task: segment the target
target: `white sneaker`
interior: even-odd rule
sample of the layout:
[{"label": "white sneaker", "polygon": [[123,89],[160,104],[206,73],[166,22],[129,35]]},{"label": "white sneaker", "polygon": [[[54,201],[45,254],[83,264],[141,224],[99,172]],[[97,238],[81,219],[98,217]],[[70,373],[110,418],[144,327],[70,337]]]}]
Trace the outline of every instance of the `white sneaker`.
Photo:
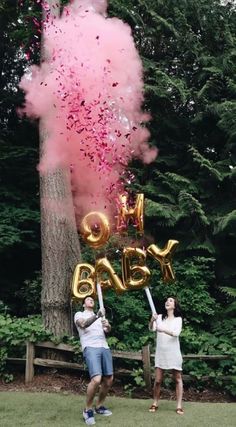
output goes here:
[{"label": "white sneaker", "polygon": [[88,411],[84,410],[83,412],[83,416],[84,420],[87,425],[92,425],[96,424],[94,416],[94,413],[92,409],[86,410]]},{"label": "white sneaker", "polygon": [[95,408],[95,413],[98,414],[105,416],[109,416],[113,414],[112,413],[110,410],[103,406],[98,407],[100,408]]}]

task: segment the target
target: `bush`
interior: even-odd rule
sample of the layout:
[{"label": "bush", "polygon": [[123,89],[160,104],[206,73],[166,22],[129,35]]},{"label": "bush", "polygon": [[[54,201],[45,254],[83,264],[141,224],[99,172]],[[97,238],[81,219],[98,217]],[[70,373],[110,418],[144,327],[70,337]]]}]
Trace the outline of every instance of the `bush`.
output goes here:
[{"label": "bush", "polygon": [[51,336],[43,327],[40,316],[30,316],[26,318],[18,318],[12,317],[7,314],[0,314],[0,340],[1,344],[0,355],[0,375],[5,381],[9,381],[10,377],[6,370],[6,359],[9,357],[25,357],[25,341],[29,340],[30,342],[42,341],[47,339],[51,339]]},{"label": "bush", "polygon": [[[236,395],[236,382],[234,379],[236,371],[236,354],[235,341],[236,337],[235,326],[235,322],[231,319],[223,319],[225,320],[215,321],[211,326],[211,333],[200,329],[196,330],[189,326],[184,327],[181,336],[181,346],[184,354],[193,354],[230,355],[229,359],[220,360],[214,361],[188,360],[184,362],[184,372],[190,375],[197,380],[198,387],[202,387],[201,378],[203,376],[210,376],[212,385],[223,387],[234,396]],[[228,383],[222,382],[222,377],[230,377]]]}]

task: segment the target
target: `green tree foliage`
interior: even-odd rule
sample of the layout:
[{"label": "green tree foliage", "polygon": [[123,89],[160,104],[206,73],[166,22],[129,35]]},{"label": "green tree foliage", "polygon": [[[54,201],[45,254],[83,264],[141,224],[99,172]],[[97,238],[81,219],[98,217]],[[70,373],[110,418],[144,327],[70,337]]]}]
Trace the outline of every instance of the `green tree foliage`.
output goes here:
[{"label": "green tree foliage", "polygon": [[17,313],[17,306],[21,306],[23,302],[16,297],[16,292],[22,284],[25,279],[32,277],[34,270],[40,268],[38,185],[38,179],[36,170],[38,155],[38,145],[37,126],[22,118],[17,113],[17,108],[21,105],[23,98],[17,87],[26,66],[26,60],[21,44],[30,43],[32,28],[25,26],[22,15],[23,11],[17,7],[17,2],[0,0],[0,96],[1,100],[0,107],[0,125],[1,129],[0,142],[0,166],[1,170],[0,189],[0,243],[1,265],[0,269],[1,283],[0,298],[3,298]]},{"label": "green tree foliage", "polygon": [[146,199],[146,233],[150,233],[161,245],[169,238],[179,239],[178,258],[185,259],[196,255],[215,257],[216,281],[217,285],[231,286],[236,276],[234,261],[233,248],[236,244],[235,207],[236,142],[235,137],[235,81],[236,63],[235,59],[236,21],[236,11],[233,3],[229,2],[224,6],[219,0],[184,1],[119,1],[113,0],[110,4],[112,14],[119,14],[131,25],[145,68],[146,107],[151,113],[151,142],[159,148],[159,156],[154,163],[143,168],[138,164],[133,165],[138,181],[134,186],[135,191],[144,192]]}]

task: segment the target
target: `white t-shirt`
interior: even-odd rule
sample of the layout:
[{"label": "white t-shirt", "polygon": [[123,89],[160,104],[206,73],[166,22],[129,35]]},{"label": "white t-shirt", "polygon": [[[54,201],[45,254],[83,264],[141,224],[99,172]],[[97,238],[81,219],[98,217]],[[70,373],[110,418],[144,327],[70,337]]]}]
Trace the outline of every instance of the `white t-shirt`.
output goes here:
[{"label": "white t-shirt", "polygon": [[101,320],[101,318],[99,318],[93,323],[88,327],[83,329],[78,326],[76,322],[78,321],[76,320],[85,320],[89,318],[95,314],[93,311],[87,310],[82,311],[84,312],[76,312],[74,316],[74,321],[79,334],[82,350],[82,351],[87,347],[96,347],[96,348],[100,347],[109,348],[106,339]]},{"label": "white t-shirt", "polygon": [[162,321],[162,315],[158,315],[157,324],[155,321],[153,324],[153,331],[157,331],[157,325],[164,328],[169,331],[173,332],[174,336],[171,336],[165,333],[157,332],[156,344],[155,363],[155,367],[158,367],[162,369],[173,369],[181,371],[182,369],[182,357],[180,349],[179,336],[181,332],[182,328],[182,318],[180,317],[167,318]]}]

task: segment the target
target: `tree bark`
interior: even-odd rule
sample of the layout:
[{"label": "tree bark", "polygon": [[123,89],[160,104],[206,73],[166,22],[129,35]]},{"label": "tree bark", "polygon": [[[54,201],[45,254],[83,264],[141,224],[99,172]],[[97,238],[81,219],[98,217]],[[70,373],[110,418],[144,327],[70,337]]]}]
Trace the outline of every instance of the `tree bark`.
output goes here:
[{"label": "tree bark", "polygon": [[[41,222],[42,274],[42,293],[41,300],[43,321],[46,328],[56,336],[60,336],[71,333],[71,323],[70,303],[71,297],[71,279],[74,269],[80,258],[80,248],[73,204],[70,179],[70,171],[63,169],[58,169],[51,172],[45,173],[40,177]],[[47,131],[42,119],[40,125],[40,159],[44,152],[44,143]],[[53,15],[59,16],[60,10],[60,5],[58,0],[47,0]],[[44,42],[42,36],[41,58],[46,59]]]},{"label": "tree bark", "polygon": [[[41,196],[41,227],[42,249],[42,313],[45,327],[51,331],[54,335],[62,335],[71,332],[70,297],[71,297],[71,279],[75,266],[79,262],[80,252],[78,236],[76,226],[70,186],[69,173],[61,169],[50,174],[44,175],[40,178]],[[50,200],[53,202],[51,210]]]}]

